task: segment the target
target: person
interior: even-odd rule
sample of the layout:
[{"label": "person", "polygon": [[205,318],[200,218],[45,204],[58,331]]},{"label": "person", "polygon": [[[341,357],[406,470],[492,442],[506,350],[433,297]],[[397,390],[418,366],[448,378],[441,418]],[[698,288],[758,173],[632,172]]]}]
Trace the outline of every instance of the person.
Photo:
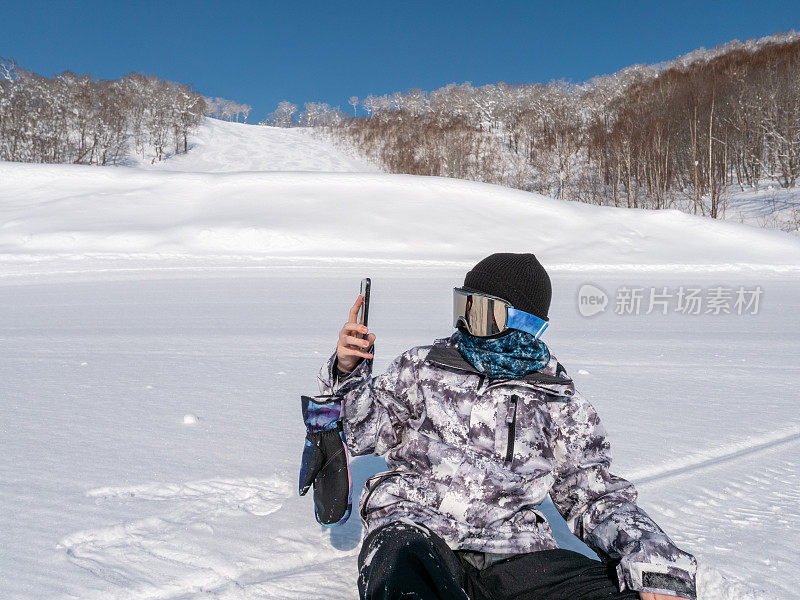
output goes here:
[{"label": "person", "polygon": [[[632,484],[610,472],[610,446],[596,410],[584,398],[540,336],[547,326],[552,289],[548,273],[533,254],[497,253],[482,260],[466,274],[463,287],[454,289],[454,333],[429,345],[414,347],[397,357],[382,375],[371,377],[375,334],[355,321],[362,299],[359,295],[339,335],[337,348],[318,375],[321,394],[338,393],[343,397],[342,419],[345,438],[352,455],[383,454],[389,469],[368,479],[361,494],[359,510],[366,532],[358,560],[360,598],[370,600],[422,599],[525,600],[695,599],[696,559],[676,545],[636,503],[637,494]],[[601,562],[557,547],[547,520],[537,507],[549,496],[573,533],[597,553]]]}]

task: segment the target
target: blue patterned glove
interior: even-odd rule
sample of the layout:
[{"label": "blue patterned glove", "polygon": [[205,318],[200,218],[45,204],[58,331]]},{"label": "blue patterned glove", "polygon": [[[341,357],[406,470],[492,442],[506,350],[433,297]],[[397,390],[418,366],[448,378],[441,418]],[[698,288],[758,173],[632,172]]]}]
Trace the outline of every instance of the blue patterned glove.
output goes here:
[{"label": "blue patterned glove", "polygon": [[313,485],[314,490],[315,516],[318,522],[326,526],[337,526],[345,523],[349,517],[352,509],[352,480],[349,467],[348,455],[341,423],[342,399],[336,395],[324,396],[301,396],[302,412],[307,431],[306,439],[302,457],[299,478],[299,493],[303,497]]}]

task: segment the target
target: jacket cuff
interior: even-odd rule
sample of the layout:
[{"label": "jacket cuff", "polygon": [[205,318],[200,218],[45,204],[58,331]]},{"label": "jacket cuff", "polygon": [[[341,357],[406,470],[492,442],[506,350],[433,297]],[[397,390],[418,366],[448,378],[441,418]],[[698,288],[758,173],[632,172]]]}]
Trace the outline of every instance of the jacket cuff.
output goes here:
[{"label": "jacket cuff", "polygon": [[[369,379],[371,375],[373,360],[361,358],[354,369],[348,373],[344,373],[338,369],[338,362],[336,350],[335,350],[322,368],[319,377],[319,384],[320,392],[324,394],[337,394],[344,395],[356,388]],[[365,351],[372,353],[374,348],[374,344]]]},{"label": "jacket cuff", "polygon": [[690,572],[673,565],[663,565],[629,561],[624,560],[617,565],[617,575],[619,579],[621,591],[630,590],[643,593],[660,594],[675,596],[692,600],[696,600],[696,585],[694,569]]}]

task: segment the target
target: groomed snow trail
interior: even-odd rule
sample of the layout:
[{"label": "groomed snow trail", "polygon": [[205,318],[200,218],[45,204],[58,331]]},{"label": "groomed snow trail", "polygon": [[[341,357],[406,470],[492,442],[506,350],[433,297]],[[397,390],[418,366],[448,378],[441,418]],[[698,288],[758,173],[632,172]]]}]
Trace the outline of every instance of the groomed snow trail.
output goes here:
[{"label": "groomed snow trail", "polygon": [[[800,373],[798,258],[799,241],[787,235],[669,213],[598,209],[474,183],[378,174],[305,133],[209,121],[198,133],[192,153],[152,167],[87,169],[72,166],[0,164],[0,379],[0,506],[0,598],[29,599],[353,599],[361,528],[356,516],[343,528],[325,529],[314,523],[311,499],[297,497],[296,479],[303,438],[298,396],[315,390],[315,373],[332,348],[361,276],[373,276],[372,329],[378,334],[376,373],[406,348],[450,334],[450,288],[462,282],[465,269],[491,250],[535,251],[553,272],[554,299],[547,342],[603,418],[614,449],[616,472],[638,483],[641,504],[672,537],[701,560],[700,600],[787,599],[796,597],[794,577],[800,543],[800,418],[795,410]],[[618,287],[763,286],[763,305],[758,315],[615,315],[613,308],[587,320],[576,311],[577,289],[590,282],[612,293]],[[382,458],[365,457],[352,462],[356,488],[384,466]],[[560,545],[586,552],[548,506]],[[366,229],[345,240],[340,233],[359,215]]]}]

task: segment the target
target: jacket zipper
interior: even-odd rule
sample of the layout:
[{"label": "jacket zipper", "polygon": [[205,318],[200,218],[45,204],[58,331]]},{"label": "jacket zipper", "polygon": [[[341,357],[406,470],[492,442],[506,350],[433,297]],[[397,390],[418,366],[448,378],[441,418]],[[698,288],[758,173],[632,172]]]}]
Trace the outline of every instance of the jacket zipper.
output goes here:
[{"label": "jacket zipper", "polygon": [[508,430],[508,438],[505,462],[512,462],[513,458],[514,450],[517,411],[518,395],[511,395],[506,418],[506,422]]}]

